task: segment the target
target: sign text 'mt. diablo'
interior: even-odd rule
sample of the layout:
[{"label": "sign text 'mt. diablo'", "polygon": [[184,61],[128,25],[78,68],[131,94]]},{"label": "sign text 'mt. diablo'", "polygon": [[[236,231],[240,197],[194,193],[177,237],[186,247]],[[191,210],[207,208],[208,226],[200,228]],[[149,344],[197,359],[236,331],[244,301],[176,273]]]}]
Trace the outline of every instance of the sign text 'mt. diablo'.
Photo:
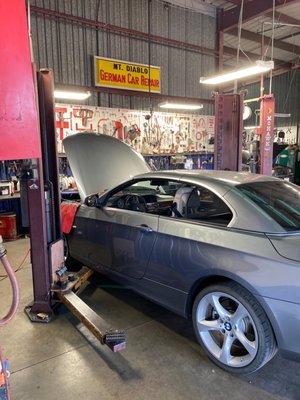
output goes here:
[{"label": "sign text 'mt. diablo'", "polygon": [[148,65],[123,61],[109,58],[94,56],[95,86],[139,91],[148,92],[150,91],[154,93],[161,93],[161,84],[160,67]]}]

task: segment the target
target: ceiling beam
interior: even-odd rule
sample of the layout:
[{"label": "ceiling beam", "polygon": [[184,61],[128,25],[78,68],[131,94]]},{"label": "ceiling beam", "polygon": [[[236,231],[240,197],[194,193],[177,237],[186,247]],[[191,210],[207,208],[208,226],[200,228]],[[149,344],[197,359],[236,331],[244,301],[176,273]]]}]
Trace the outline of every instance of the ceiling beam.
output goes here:
[{"label": "ceiling beam", "polygon": [[[246,22],[250,20],[266,13],[272,11],[273,4],[273,0],[252,0],[245,3],[243,13],[243,22]],[[226,31],[235,27],[238,25],[240,9],[240,5],[223,12],[221,17],[221,21],[220,30]],[[276,7],[290,4],[298,2],[298,0],[275,0]]]},{"label": "ceiling beam", "polygon": [[288,35],[281,37],[280,36],[280,40],[283,40],[295,37],[299,35],[300,34],[300,30],[298,31],[297,31]]},{"label": "ceiling beam", "polygon": [[[240,57],[244,59],[248,59],[247,56],[254,62],[255,61],[260,59],[261,58],[260,54],[258,54],[247,51],[248,52],[240,52]],[[223,50],[224,52],[224,54],[231,55],[235,57],[236,57],[237,50],[233,48],[228,46],[224,46]],[[275,59],[274,60],[275,65],[287,65],[286,61],[285,60]]]},{"label": "ceiling beam", "polygon": [[146,32],[110,24],[74,15],[68,13],[64,13],[54,10],[35,6],[31,6],[30,9],[31,13],[44,16],[48,18],[76,25],[85,26],[93,29],[106,31],[114,33],[118,35],[136,38],[147,42],[158,43],[168,46],[178,48],[185,49],[199,53],[210,55],[218,58],[218,50],[194,44],[189,42],[185,42],[170,38],[146,33]]},{"label": "ceiling beam", "polygon": [[[275,11],[275,18],[276,22],[280,22],[290,24],[299,24],[300,26],[300,20],[282,13],[279,11]],[[272,11],[267,13],[266,12],[266,16],[272,18]]]},{"label": "ceiling beam", "polygon": [[296,57],[296,58],[290,61],[291,66],[292,64],[292,69],[296,69],[300,67],[300,61],[299,57]]},{"label": "ceiling beam", "polygon": [[[247,56],[254,61],[260,58],[260,55],[258,54],[253,53],[249,52],[246,52],[242,53],[241,51],[240,56],[241,57],[245,59],[246,58],[247,60]],[[237,51],[237,50],[233,48],[228,46],[223,46],[224,54],[231,55],[236,57]],[[285,61],[280,61],[283,62]]]},{"label": "ceiling beam", "polygon": [[239,6],[241,4],[241,0],[227,0],[227,2],[228,2],[235,5]]},{"label": "ceiling beam", "polygon": [[[274,47],[278,48],[279,49],[297,54],[300,54],[300,46],[295,45],[278,39],[274,39]],[[252,41],[257,43],[261,43],[262,41],[262,35],[258,33],[243,29],[241,31],[241,37],[244,39]],[[234,28],[226,32],[227,34],[235,36],[238,36],[238,28]],[[265,36],[265,43],[266,41],[267,43],[270,38],[267,36]]]}]

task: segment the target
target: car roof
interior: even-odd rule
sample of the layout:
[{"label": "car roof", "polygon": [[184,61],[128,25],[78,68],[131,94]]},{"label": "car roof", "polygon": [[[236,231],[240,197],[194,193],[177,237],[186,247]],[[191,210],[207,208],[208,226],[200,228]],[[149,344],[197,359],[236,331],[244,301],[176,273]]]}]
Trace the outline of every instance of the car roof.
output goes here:
[{"label": "car roof", "polygon": [[140,175],[135,178],[142,178],[153,177],[168,179],[180,179],[190,181],[201,184],[202,183],[210,183],[221,188],[227,188],[227,190],[240,184],[243,184],[261,181],[276,181],[277,179],[272,177],[246,172],[211,170],[167,170],[163,171],[155,171]]},{"label": "car roof", "polygon": [[155,171],[136,176],[133,179],[151,179],[155,178],[180,180],[195,185],[201,185],[211,190],[223,198],[233,211],[234,217],[230,225],[230,227],[259,232],[282,233],[284,230],[276,221],[272,219],[256,205],[247,199],[243,198],[241,192],[234,190],[235,187],[242,184],[257,182],[263,182],[278,181],[278,179],[272,177],[244,172],[205,170],[175,170],[171,171]]}]

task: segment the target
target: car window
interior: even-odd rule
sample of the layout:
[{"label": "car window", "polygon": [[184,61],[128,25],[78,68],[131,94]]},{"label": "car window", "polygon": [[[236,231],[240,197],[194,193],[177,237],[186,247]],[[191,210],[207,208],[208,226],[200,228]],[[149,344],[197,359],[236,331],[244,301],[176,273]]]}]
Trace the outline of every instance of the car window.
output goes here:
[{"label": "car window", "polygon": [[124,187],[119,191],[113,194],[113,197],[109,198],[108,203],[110,203],[113,198],[124,195],[128,194],[147,195],[157,195],[164,196],[162,195],[170,196],[174,196],[177,190],[181,185],[179,182],[173,182],[168,180],[164,180],[158,179],[160,180],[145,180],[139,181]]},{"label": "car window", "polygon": [[226,226],[229,224],[233,217],[231,210],[221,198],[207,188],[197,186],[186,185],[175,197],[176,205],[177,209],[182,216],[187,219]]},{"label": "car window", "polygon": [[227,226],[233,217],[232,212],[222,199],[211,191],[206,188],[181,182],[164,179],[151,179],[149,180],[142,180],[123,186],[121,190],[113,193],[107,200],[106,206],[116,208],[140,212],[144,212],[177,219],[187,219],[202,222]]},{"label": "car window", "polygon": [[238,185],[237,184],[236,189],[243,193],[248,198],[284,228],[288,230],[300,230],[300,188],[285,181],[277,180],[279,181],[258,182],[254,182],[246,184]]},{"label": "car window", "polygon": [[181,185],[181,183],[164,179],[151,179],[149,180],[142,180],[122,187],[122,189],[112,194],[107,201],[106,206],[114,208],[124,209],[141,212],[146,212],[154,214],[171,216],[172,212],[171,208],[176,191]]}]

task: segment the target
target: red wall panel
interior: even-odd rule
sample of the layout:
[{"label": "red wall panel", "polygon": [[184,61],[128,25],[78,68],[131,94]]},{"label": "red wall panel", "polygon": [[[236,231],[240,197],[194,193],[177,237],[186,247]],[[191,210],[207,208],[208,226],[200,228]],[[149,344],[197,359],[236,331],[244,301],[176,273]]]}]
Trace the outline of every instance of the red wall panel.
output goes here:
[{"label": "red wall panel", "polygon": [[25,0],[0,1],[0,36],[1,40],[0,49],[0,154],[0,160],[32,158],[39,158],[41,154],[41,149],[39,131],[38,114],[35,95],[35,90],[30,55]]}]

